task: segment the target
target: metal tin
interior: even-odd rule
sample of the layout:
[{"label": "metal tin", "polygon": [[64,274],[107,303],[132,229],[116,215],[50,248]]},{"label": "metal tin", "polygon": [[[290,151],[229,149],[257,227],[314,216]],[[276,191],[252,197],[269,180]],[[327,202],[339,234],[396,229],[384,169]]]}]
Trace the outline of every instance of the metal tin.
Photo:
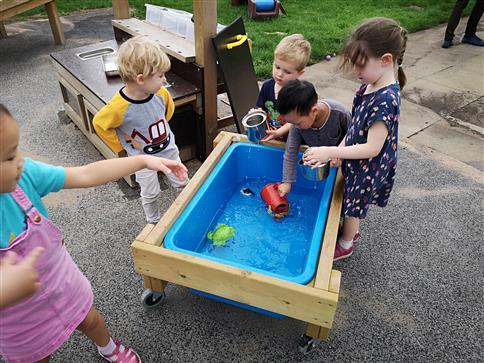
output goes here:
[{"label": "metal tin", "polygon": [[254,112],[250,112],[242,119],[242,123],[246,129],[249,140],[255,143],[260,143],[262,139],[266,137],[267,122],[266,121],[266,113],[262,111],[258,111]]},{"label": "metal tin", "polygon": [[117,64],[117,55],[115,54],[108,54],[102,56],[103,65],[104,71],[107,76],[115,76],[119,75],[119,70]]},{"label": "metal tin", "polygon": [[299,166],[301,169],[303,176],[307,179],[313,181],[320,181],[325,179],[328,177],[330,169],[330,162],[328,161],[314,168],[309,164],[305,165],[303,160],[301,159],[299,162]]}]

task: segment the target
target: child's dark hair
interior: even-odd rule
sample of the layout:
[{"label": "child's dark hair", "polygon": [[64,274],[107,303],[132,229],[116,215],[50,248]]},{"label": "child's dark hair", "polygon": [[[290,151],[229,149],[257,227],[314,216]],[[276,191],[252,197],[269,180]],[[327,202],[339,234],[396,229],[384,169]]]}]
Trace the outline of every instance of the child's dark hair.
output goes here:
[{"label": "child's dark hair", "polygon": [[364,67],[369,57],[380,57],[386,53],[392,54],[394,62],[398,65],[398,82],[402,90],[406,83],[406,77],[401,66],[406,48],[407,38],[407,31],[398,24],[395,20],[382,17],[375,17],[367,20],[358,26],[353,32],[350,38],[345,45],[342,54],[342,62],[339,68],[346,69],[353,65]]},{"label": "child's dark hair", "polygon": [[288,82],[279,92],[277,102],[277,109],[280,114],[285,115],[292,111],[296,111],[298,114],[303,116],[308,115],[311,109],[317,102],[318,96],[312,83],[296,79]]},{"label": "child's dark hair", "polygon": [[0,118],[5,115],[11,117],[12,117],[10,112],[9,111],[4,105],[0,103]]}]

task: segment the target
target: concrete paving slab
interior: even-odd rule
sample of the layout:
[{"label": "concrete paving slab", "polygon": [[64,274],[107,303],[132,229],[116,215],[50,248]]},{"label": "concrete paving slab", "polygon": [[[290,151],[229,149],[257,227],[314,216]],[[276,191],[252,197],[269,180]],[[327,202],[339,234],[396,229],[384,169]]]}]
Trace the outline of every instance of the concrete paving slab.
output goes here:
[{"label": "concrete paving slab", "polygon": [[[410,48],[415,44],[426,44],[425,50],[430,50],[434,49],[441,48],[442,42],[444,38],[445,31],[447,24],[443,22],[443,24],[427,29],[417,32],[409,34],[409,39],[412,41],[408,43]],[[469,18],[467,17],[462,17],[455,31],[454,44],[457,45],[461,44],[461,39],[465,32],[467,22]],[[484,36],[484,22],[482,18],[478,25],[476,33],[480,37]],[[475,50],[470,50],[478,52],[478,47],[474,47],[470,46]]]},{"label": "concrete paving slab", "polygon": [[[462,32],[462,36],[457,36],[459,37],[454,38],[454,45],[450,48],[447,49],[457,49],[470,55],[481,55],[483,51],[482,47],[476,46],[461,42],[463,34]],[[479,24],[478,29],[482,29],[481,30],[476,32],[476,36],[477,34],[482,40],[484,37],[484,22],[481,18],[481,22]]]},{"label": "concrete paving slab", "polygon": [[406,74],[408,74],[415,78],[419,79],[423,77],[428,76],[443,70],[450,68],[454,63],[449,60],[441,62],[436,62],[434,56],[425,56],[410,66],[405,62],[404,70]]},{"label": "concrete paving slab", "polygon": [[482,134],[484,134],[484,97],[480,97],[480,98],[455,111],[455,112],[451,113],[451,116],[459,120],[465,120],[473,125],[477,126],[482,130],[478,131]]},{"label": "concrete paving slab", "polygon": [[472,57],[465,61],[462,65],[462,69],[474,72],[476,75],[476,81],[478,81],[477,75],[481,75],[481,80],[483,80],[484,78],[484,56],[480,54]]},{"label": "concrete paving slab", "polygon": [[[401,95],[405,98],[429,108],[445,118],[454,125],[458,125],[484,135],[480,128],[476,126],[475,112],[466,112],[466,106],[477,101],[483,95],[484,85],[484,48],[460,43],[468,18],[460,20],[453,46],[447,50],[441,47],[446,24],[434,28],[415,33],[409,34],[406,53],[404,59],[404,69],[408,78],[408,83]],[[478,36],[484,36],[484,24],[481,19],[478,28]],[[463,112],[456,112],[463,108]]]},{"label": "concrete paving slab", "polygon": [[[446,49],[441,48],[445,27],[441,26],[414,33],[409,34],[404,59],[404,69],[418,76],[427,73],[433,73],[434,69],[438,70],[442,69],[440,64],[447,65],[453,65],[459,62],[465,63],[468,58],[483,54],[481,48],[460,43],[460,36],[455,39],[453,47]],[[465,28],[459,27],[456,34],[460,34],[459,29],[463,32]]]},{"label": "concrete paving slab", "polygon": [[480,96],[484,96],[484,81],[481,74],[466,70],[460,69],[456,67],[452,67],[433,74],[429,76],[423,77],[423,80],[429,80],[442,85],[459,90],[463,92],[470,92]]},{"label": "concrete paving slab", "polygon": [[[423,77],[437,72],[451,66],[455,66],[458,68],[464,65],[472,58],[484,55],[484,50],[474,46],[458,45],[445,49],[438,47],[428,48],[428,44],[420,43],[414,43],[413,39],[411,39],[408,44],[408,48],[405,53],[404,60],[405,70],[417,77]],[[413,55],[415,59],[406,58],[407,56],[411,57]],[[425,47],[424,50],[420,48]]]},{"label": "concrete paving slab", "polygon": [[409,82],[402,92],[402,97],[416,104],[418,104],[428,108],[441,115],[449,114],[463,107],[472,102],[476,101],[481,96],[468,91],[461,91],[455,88],[440,84],[428,79],[417,79],[419,80]]},{"label": "concrete paving slab", "polygon": [[459,128],[449,126],[448,122],[442,121],[438,121],[409,138],[412,142],[421,144],[429,147],[456,159],[460,160],[474,167],[479,170],[484,171],[484,150],[482,140],[474,135],[465,133]]},{"label": "concrete paving slab", "polygon": [[318,75],[325,76],[335,76],[338,72],[337,66],[340,58],[336,57],[331,59],[331,61],[323,61],[312,65],[308,67],[306,67],[305,72],[301,78],[317,78]]},{"label": "concrete paving slab", "polygon": [[341,87],[325,87],[315,86],[317,92],[320,98],[328,98],[336,100],[343,103],[351,112],[352,103],[354,96],[355,92],[350,89]]},{"label": "concrete paving slab", "polygon": [[442,117],[437,114],[431,110],[425,107],[403,99],[401,105],[401,117],[399,125],[399,138],[408,138],[424,129],[437,122],[442,121]]}]

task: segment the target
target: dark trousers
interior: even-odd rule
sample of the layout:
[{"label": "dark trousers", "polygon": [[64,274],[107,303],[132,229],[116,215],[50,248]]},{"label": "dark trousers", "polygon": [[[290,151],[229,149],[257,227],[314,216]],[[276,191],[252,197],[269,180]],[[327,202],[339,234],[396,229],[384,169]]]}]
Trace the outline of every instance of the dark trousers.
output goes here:
[{"label": "dark trousers", "polygon": [[[448,23],[445,33],[445,40],[452,40],[454,37],[454,32],[459,23],[462,12],[469,2],[469,0],[457,0],[450,17]],[[473,8],[470,16],[468,20],[466,29],[465,36],[471,36],[475,35],[477,26],[482,15],[484,10],[484,0],[477,0]]]}]

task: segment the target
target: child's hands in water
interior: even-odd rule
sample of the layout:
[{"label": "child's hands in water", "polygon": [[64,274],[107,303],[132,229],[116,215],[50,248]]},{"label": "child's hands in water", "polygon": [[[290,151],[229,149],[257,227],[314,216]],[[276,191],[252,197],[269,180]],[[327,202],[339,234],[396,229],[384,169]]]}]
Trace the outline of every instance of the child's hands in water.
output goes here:
[{"label": "child's hands in water", "polygon": [[266,132],[267,136],[260,141],[265,142],[272,140],[272,139],[276,139],[282,136],[278,134],[278,130],[280,129],[267,129]]},{"label": "child's hands in water", "polygon": [[40,287],[40,283],[38,279],[38,274],[35,265],[40,256],[44,253],[44,249],[40,247],[35,247],[30,253],[17,263],[15,263],[16,257],[17,255],[11,251],[7,252],[5,256],[0,262],[0,309],[13,304],[34,293]]},{"label": "child's hands in water", "polygon": [[278,191],[281,197],[283,197],[288,194],[291,190],[292,185],[291,183],[283,182],[278,185]]},{"label": "child's hands in water", "polygon": [[316,167],[324,163],[329,162],[327,161],[331,159],[329,152],[330,148],[328,147],[320,146],[322,147],[309,147],[303,155],[303,160],[306,165],[311,165],[312,167]]},{"label": "child's hands in water", "polygon": [[153,156],[147,156],[147,168],[153,170],[160,171],[166,174],[170,174],[173,173],[178,179],[182,181],[188,179],[188,174],[187,169],[181,162]]},{"label": "child's hands in water", "polygon": [[342,160],[338,158],[339,159],[331,159],[331,161],[330,165],[334,167],[340,167],[342,164]]}]

